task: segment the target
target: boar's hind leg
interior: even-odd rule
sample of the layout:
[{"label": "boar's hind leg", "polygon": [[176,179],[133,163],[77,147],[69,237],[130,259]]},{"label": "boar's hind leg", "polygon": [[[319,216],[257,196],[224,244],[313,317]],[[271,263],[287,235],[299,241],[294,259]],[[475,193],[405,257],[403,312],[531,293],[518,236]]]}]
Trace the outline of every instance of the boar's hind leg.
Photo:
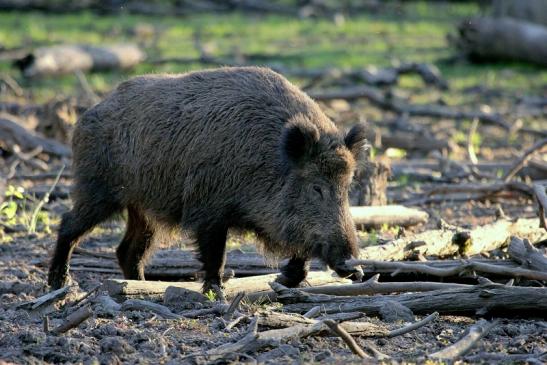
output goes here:
[{"label": "boar's hind leg", "polygon": [[281,273],[276,280],[279,283],[288,287],[295,287],[299,285],[306,277],[309,270],[309,260],[297,257],[292,257],[286,265],[281,268]]},{"label": "boar's hind leg", "polygon": [[72,252],[78,243],[80,237],[90,230],[96,225],[107,219],[117,210],[117,206],[111,203],[101,199],[100,201],[91,201],[76,200],[74,208],[63,215],[58,234],[58,238],[53,257],[50,266],[48,277],[48,283],[52,289],[58,289],[68,284],[69,278],[69,262]]},{"label": "boar's hind leg", "polygon": [[152,226],[141,211],[132,207],[128,207],[128,218],[125,236],[118,247],[116,254],[121,268],[126,279],[140,280],[144,280],[144,268],[147,258],[151,252],[154,234],[154,230]]},{"label": "boar's hind leg", "polygon": [[197,234],[197,241],[200,255],[199,259],[203,264],[203,269],[205,273],[203,288],[203,292],[206,292],[214,286],[222,287],[221,278],[224,270],[227,232],[227,227],[220,225],[216,225],[199,228]]}]

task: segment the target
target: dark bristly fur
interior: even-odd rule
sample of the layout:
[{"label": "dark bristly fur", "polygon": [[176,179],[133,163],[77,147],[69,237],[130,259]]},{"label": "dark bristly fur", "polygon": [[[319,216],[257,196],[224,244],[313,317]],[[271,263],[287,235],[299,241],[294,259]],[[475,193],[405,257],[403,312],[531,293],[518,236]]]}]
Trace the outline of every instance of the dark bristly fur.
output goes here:
[{"label": "dark bristly fur", "polygon": [[178,227],[195,235],[205,273],[205,289],[219,284],[224,264],[226,235],[229,228],[251,229],[256,232],[266,251],[277,257],[292,257],[280,280],[293,287],[306,277],[308,259],[312,256],[320,257],[341,275],[359,276],[359,272],[345,265],[344,261],[356,253],[356,234],[349,212],[347,195],[355,164],[364,140],[363,127],[357,126],[344,136],[311,99],[281,76],[266,68],[227,68],[176,75],[149,75],[135,78],[123,83],[106,99],[85,113],[78,122],[73,136],[74,208],[63,217],[49,275],[49,284],[54,288],[61,287],[68,279],[68,262],[73,249],[82,235],[117,212],[128,209],[127,231],[117,251],[119,262],[126,279],[144,279],[144,264],[151,251],[154,237],[164,227]]}]

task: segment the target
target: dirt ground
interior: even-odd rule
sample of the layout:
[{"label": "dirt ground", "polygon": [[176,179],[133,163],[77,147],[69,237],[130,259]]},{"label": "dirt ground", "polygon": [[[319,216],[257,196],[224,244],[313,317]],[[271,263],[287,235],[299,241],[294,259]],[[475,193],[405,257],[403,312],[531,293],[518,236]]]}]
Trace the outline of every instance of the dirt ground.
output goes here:
[{"label": "dirt ground", "polygon": [[[136,311],[115,311],[103,308],[98,299],[92,300],[93,316],[78,327],[60,335],[45,334],[43,315],[49,311],[50,327],[55,327],[67,315],[72,303],[110,277],[120,277],[120,274],[104,274],[89,272],[71,272],[76,287],[64,300],[40,313],[31,313],[28,309],[16,308],[20,304],[33,299],[47,292],[46,280],[48,256],[54,244],[54,234],[15,234],[10,244],[0,245],[0,291],[1,295],[0,316],[0,358],[9,363],[25,364],[58,363],[108,364],[125,363],[173,364],[184,363],[210,364],[211,360],[203,356],[192,356],[226,343],[235,342],[247,333],[248,321],[226,331],[222,319],[211,316],[195,319],[164,319],[150,312]],[[540,319],[523,319],[515,312],[513,318],[501,318],[498,324],[467,357],[470,363],[476,363],[479,355],[482,363],[541,363],[540,354],[547,352],[547,321]],[[439,319],[415,331],[393,338],[357,338],[357,342],[363,345],[369,340],[383,353],[392,357],[394,362],[423,363],[426,355],[458,340],[477,319],[460,316],[441,316]],[[293,341],[249,355],[236,354],[215,363],[261,363],[274,364],[317,363],[336,364],[361,362],[339,337],[332,336],[313,336],[303,340]],[[111,222],[92,233],[79,247],[99,252],[113,252],[123,230],[123,222]],[[469,222],[469,214],[473,211],[488,212],[494,208],[472,203],[473,207],[462,207],[445,211],[445,217],[452,217],[451,222]],[[386,325],[389,330],[404,326],[404,320],[387,323],[376,317],[366,317],[359,320]],[[242,312],[250,314],[269,306],[243,303]],[[181,313],[185,308],[170,307],[174,313]],[[522,216],[531,214],[530,209],[521,209]],[[506,205],[506,211],[514,211],[517,207]],[[485,223],[487,218],[477,217],[476,222]],[[271,308],[279,308],[279,304],[271,304]]]}]

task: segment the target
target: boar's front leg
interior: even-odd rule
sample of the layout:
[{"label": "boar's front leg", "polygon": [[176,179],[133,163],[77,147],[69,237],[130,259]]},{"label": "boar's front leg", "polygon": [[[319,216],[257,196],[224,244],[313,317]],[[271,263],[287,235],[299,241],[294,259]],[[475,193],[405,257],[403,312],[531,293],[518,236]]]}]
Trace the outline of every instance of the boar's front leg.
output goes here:
[{"label": "boar's front leg", "polygon": [[203,288],[204,293],[210,290],[215,291],[215,286],[222,289],[222,277],[224,269],[226,252],[227,226],[222,225],[208,225],[205,227],[201,227],[197,233],[197,241],[200,255],[199,259],[203,264],[202,268],[205,273]]},{"label": "boar's front leg", "polygon": [[305,259],[297,257],[292,257],[286,265],[281,268],[281,274],[277,277],[276,281],[281,284],[287,287],[297,287],[306,277],[309,270],[309,259]]}]

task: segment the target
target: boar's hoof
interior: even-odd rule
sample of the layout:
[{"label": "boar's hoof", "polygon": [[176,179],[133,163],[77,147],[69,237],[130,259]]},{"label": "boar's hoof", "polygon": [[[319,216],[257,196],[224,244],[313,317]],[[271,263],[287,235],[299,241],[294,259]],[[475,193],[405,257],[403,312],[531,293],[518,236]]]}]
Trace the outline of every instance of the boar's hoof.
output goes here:
[{"label": "boar's hoof", "polygon": [[337,265],[333,268],[337,275],[343,278],[347,278],[353,281],[362,281],[363,275],[363,273],[360,267],[353,267],[346,264],[339,264],[341,265]]},{"label": "boar's hoof", "polygon": [[291,276],[286,276],[286,275],[282,273],[282,274],[278,275],[274,282],[276,282],[286,287],[291,288],[298,287],[301,282],[302,282],[303,278]]},{"label": "boar's hoof", "polygon": [[71,278],[70,278],[68,265],[66,265],[59,269],[55,268],[51,268],[48,275],[48,283],[52,290],[56,290],[71,284]]}]

